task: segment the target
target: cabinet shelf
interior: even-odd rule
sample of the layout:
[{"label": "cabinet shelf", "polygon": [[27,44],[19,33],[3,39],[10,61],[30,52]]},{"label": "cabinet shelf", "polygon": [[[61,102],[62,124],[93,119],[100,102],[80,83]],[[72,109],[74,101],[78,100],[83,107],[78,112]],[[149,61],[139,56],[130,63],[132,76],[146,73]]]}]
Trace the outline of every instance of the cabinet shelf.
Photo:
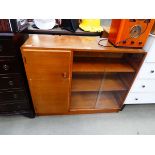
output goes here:
[{"label": "cabinet shelf", "polygon": [[112,72],[135,72],[134,68],[129,64],[128,63],[123,61],[122,59],[115,60],[109,59],[111,60],[106,59],[108,60],[91,60],[88,59],[84,60],[74,61],[73,66],[73,73],[95,73]]},{"label": "cabinet shelf", "polygon": [[82,110],[109,110],[107,109],[112,110],[110,109],[116,110],[120,108],[118,103],[113,93],[111,92],[102,92],[99,96],[97,92],[87,92],[83,93],[79,92],[75,92],[73,93],[72,93],[70,109],[71,111]]},{"label": "cabinet shelf", "polygon": [[107,73],[109,74],[101,75],[84,75],[86,74],[78,75],[73,75],[72,86],[72,92],[78,92],[95,91],[124,91],[128,90],[126,86],[123,83],[117,74],[113,73]]}]

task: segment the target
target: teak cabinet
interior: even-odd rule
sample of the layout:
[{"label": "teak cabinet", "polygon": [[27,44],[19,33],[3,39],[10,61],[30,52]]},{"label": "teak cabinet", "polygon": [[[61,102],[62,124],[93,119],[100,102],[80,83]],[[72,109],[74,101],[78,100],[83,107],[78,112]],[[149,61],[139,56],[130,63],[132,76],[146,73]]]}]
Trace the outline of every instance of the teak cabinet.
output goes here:
[{"label": "teak cabinet", "polygon": [[34,106],[36,114],[40,115],[59,114],[74,114],[83,113],[106,112],[117,112],[123,107],[124,101],[138,72],[145,57],[146,53],[143,49],[135,49],[115,48],[107,42],[104,43],[111,47],[102,47],[97,44],[99,39],[100,38],[94,37],[64,36],[31,35],[29,38],[21,48],[23,60],[25,67],[28,81]]}]

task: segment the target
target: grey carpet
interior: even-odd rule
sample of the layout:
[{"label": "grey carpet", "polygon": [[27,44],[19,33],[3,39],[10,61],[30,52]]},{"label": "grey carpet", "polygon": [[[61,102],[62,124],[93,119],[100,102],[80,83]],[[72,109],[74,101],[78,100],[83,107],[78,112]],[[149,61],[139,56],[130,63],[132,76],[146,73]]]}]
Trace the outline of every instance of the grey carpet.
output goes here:
[{"label": "grey carpet", "polygon": [[16,134],[29,134],[27,135],[34,134],[46,134],[44,135],[51,134],[53,135],[58,134],[63,135],[70,134],[68,135],[77,134],[75,135],[84,134],[89,134],[93,135],[100,134],[119,134],[117,135],[124,134],[135,134],[133,135],[140,134],[140,135],[147,134],[155,134],[155,104],[153,105],[127,105],[124,109],[124,110],[118,113],[104,113],[94,114],[72,115],[65,115],[45,116],[41,116],[37,117],[34,119],[30,119],[23,116],[0,116],[0,133],[1,135]]}]

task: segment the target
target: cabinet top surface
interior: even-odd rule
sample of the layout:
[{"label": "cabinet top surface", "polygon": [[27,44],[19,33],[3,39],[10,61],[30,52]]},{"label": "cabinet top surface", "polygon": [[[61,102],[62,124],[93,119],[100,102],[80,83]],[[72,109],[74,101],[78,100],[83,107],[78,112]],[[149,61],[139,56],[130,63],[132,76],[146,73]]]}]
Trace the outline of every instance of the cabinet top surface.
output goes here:
[{"label": "cabinet top surface", "polygon": [[33,34],[35,35],[30,35],[26,42],[22,45],[22,50],[23,48],[44,49],[59,49],[66,50],[85,51],[91,51],[114,52],[133,53],[142,53],[146,52],[142,49],[121,48],[117,48],[111,45],[108,41],[109,40],[104,40],[100,43],[103,44],[105,46],[112,46],[110,47],[105,47],[98,45],[98,41],[103,38],[98,37],[76,36],[57,35],[41,35]]}]

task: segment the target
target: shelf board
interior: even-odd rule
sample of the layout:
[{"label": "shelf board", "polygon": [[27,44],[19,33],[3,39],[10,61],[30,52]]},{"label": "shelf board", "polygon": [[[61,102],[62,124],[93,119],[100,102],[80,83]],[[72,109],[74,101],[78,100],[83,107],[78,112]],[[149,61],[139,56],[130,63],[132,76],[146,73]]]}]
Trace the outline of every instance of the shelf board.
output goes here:
[{"label": "shelf board", "polygon": [[98,93],[94,92],[87,92],[83,93],[79,92],[77,93],[72,93],[70,109],[71,111],[80,110],[94,110],[92,109],[97,110],[110,110],[119,109],[119,106],[115,97],[113,94],[114,93],[109,92],[105,92],[100,94],[98,98]]},{"label": "shelf board", "polygon": [[73,75],[72,82],[72,90],[73,92],[88,91],[99,91],[101,83],[102,77],[103,76],[97,75],[86,75],[88,74],[84,75],[86,74],[82,75],[84,74],[80,74],[78,75]]},{"label": "shelf board", "polygon": [[[109,73],[102,76],[100,75],[73,75],[72,84],[72,92],[93,91],[123,91],[127,90],[126,86],[124,85],[117,75],[118,74],[111,73],[113,74]],[[101,90],[100,88],[101,86]]]},{"label": "shelf board", "polygon": [[70,109],[94,109],[97,99],[97,97],[98,93],[96,92],[87,92],[83,93],[80,92],[76,93],[72,93],[71,98],[71,104]]},{"label": "shelf board", "polygon": [[95,73],[112,72],[135,72],[134,68],[132,68],[132,66],[128,64],[128,63],[118,59],[119,60],[114,60],[108,61],[110,60],[97,61],[93,60],[89,61],[91,60],[82,61],[78,60],[80,61],[74,61],[73,66],[73,73]]}]

